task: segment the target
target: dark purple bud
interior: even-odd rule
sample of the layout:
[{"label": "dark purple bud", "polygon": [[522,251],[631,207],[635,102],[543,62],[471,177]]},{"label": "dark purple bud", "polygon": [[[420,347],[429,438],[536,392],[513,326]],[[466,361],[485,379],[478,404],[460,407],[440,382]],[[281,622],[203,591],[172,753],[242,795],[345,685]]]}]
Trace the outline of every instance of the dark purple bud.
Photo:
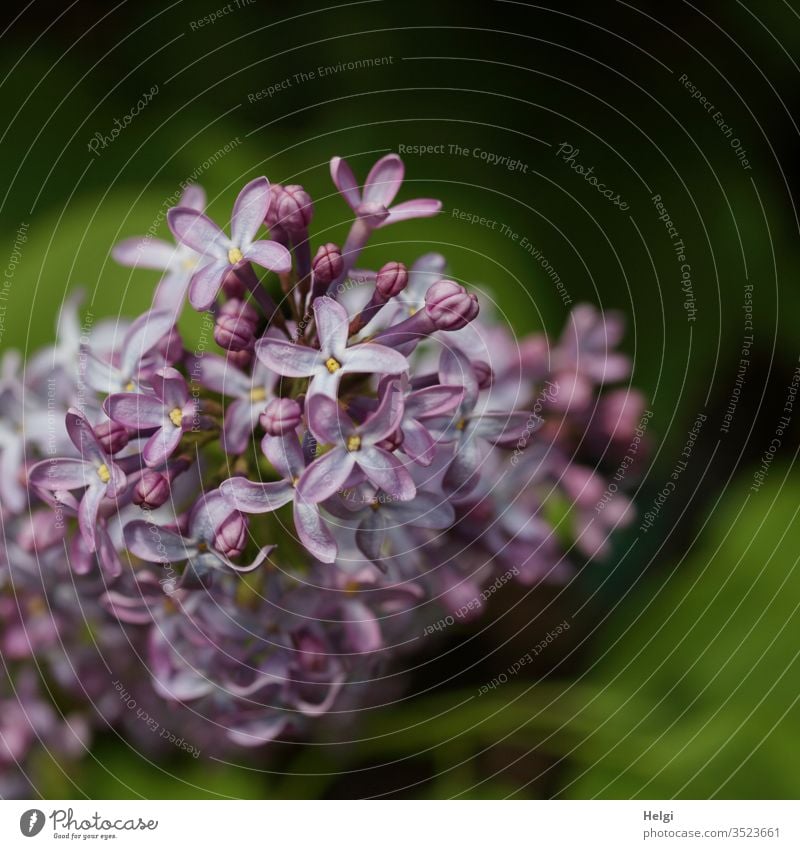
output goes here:
[{"label": "dark purple bud", "polygon": [[302,421],[302,411],[300,406],[295,400],[287,398],[275,398],[268,403],[264,411],[260,416],[260,422],[266,433],[271,436],[281,436],[296,429]]},{"label": "dark purple bud", "polygon": [[377,274],[376,283],[376,290],[386,301],[394,297],[400,293],[406,288],[408,281],[408,272],[406,266],[401,262],[389,262],[382,267]]},{"label": "dark purple bud", "polygon": [[94,429],[94,431],[105,452],[110,455],[114,455],[127,446],[130,436],[127,428],[123,425],[111,420],[98,424]]},{"label": "dark purple bud", "polygon": [[59,514],[48,509],[35,511],[23,520],[17,534],[17,540],[21,548],[30,553],[41,552],[63,541],[66,533],[66,524]]},{"label": "dark purple bud", "polygon": [[340,249],[336,244],[328,243],[319,248],[313,261],[312,268],[314,274],[315,280],[318,284],[328,284],[339,277],[344,269],[344,265]]},{"label": "dark purple bud", "polygon": [[232,269],[225,275],[222,286],[224,293],[228,298],[239,299],[243,298],[247,290],[242,279],[236,271]]},{"label": "dark purple bud", "polygon": [[230,558],[236,557],[244,551],[247,543],[247,523],[245,518],[240,512],[234,512],[217,529],[214,540],[214,547],[223,555]]},{"label": "dark purple bud", "polygon": [[453,281],[442,279],[433,284],[428,290],[425,296],[425,306],[426,312],[438,330],[454,331],[463,328],[477,316],[479,311],[479,304],[476,296],[468,292],[460,285]]},{"label": "dark purple bud", "polygon": [[246,371],[252,363],[253,357],[253,350],[249,349],[235,351],[227,350],[226,359],[229,364],[241,370]]},{"label": "dark purple bud", "polygon": [[170,496],[170,489],[169,482],[166,476],[151,469],[146,469],[135,486],[132,498],[134,503],[145,509],[156,509],[166,503]]},{"label": "dark purple bud", "polygon": [[248,349],[252,346],[258,321],[258,314],[254,307],[245,301],[231,299],[223,305],[217,318],[214,331],[215,340],[221,347],[235,351]]},{"label": "dark purple bud", "polygon": [[478,360],[472,363],[473,370],[480,389],[487,389],[492,385],[494,378],[494,374],[490,365],[484,361]]},{"label": "dark purple bud", "polygon": [[285,187],[277,200],[277,222],[288,231],[293,233],[307,229],[313,215],[313,203],[310,196],[301,185],[290,185]]},{"label": "dark purple bud", "polygon": [[270,186],[270,201],[264,222],[267,227],[271,229],[277,225],[278,226],[280,202],[284,192],[284,188],[281,184],[273,183]]}]

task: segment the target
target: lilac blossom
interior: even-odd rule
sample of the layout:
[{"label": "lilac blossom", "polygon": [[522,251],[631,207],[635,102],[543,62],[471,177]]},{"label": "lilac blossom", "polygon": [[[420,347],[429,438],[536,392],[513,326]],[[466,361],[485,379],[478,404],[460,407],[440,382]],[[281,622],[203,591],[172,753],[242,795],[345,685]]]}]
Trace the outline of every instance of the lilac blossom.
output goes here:
[{"label": "lilac blossom", "polygon": [[347,313],[343,307],[331,298],[323,297],[315,301],[313,307],[319,341],[319,348],[313,348],[277,338],[263,338],[256,346],[256,354],[267,367],[286,377],[311,377],[308,391],[309,397],[319,393],[335,399],[342,377],[350,373],[399,374],[409,367],[404,356],[394,349],[369,342],[359,343],[348,347],[349,321]]},{"label": "lilac blossom", "polygon": [[274,547],[269,545],[260,548],[256,557],[251,563],[243,566],[234,563],[230,556],[237,556],[242,552],[246,538],[246,530],[242,518],[227,502],[217,490],[200,497],[189,517],[187,533],[183,535],[167,527],[161,527],[144,520],[136,520],[126,524],[124,532],[126,545],[131,552],[144,560],[164,565],[188,561],[181,580],[181,586],[202,583],[213,571],[229,569],[238,572],[249,572],[261,565]]},{"label": "lilac blossom", "polygon": [[[113,248],[112,255],[117,262],[125,266],[163,271],[163,276],[157,286],[153,300],[153,307],[176,314],[182,309],[190,283],[202,259],[202,254],[187,244],[180,241],[175,245],[149,235],[144,237],[135,237],[122,241]],[[203,213],[206,203],[206,193],[200,186],[190,185],[185,188],[178,203],[178,207]]]},{"label": "lilac blossom", "polygon": [[189,289],[189,301],[196,310],[207,310],[215,301],[226,275],[251,261],[276,273],[287,273],[291,267],[291,256],[284,246],[274,241],[254,239],[264,220],[270,204],[270,187],[266,177],[259,177],[247,184],[239,194],[234,205],[231,221],[231,237],[227,236],[211,219],[196,209],[178,206],[168,212],[168,223],[177,240],[203,256],[204,262],[192,277]]},{"label": "lilac blossom", "polygon": [[104,409],[109,418],[134,431],[152,432],[142,451],[142,456],[147,466],[156,467],[163,465],[176,449],[185,432],[200,426],[201,419],[196,402],[190,395],[185,379],[175,368],[167,367],[156,372],[149,380],[152,394],[134,393],[121,393],[110,395],[104,403]]},{"label": "lilac blossom", "polygon": [[76,458],[54,458],[37,463],[29,472],[29,479],[32,485],[41,490],[55,493],[80,489],[84,489],[80,502],[78,516],[81,533],[90,551],[94,551],[96,546],[96,525],[101,503],[104,499],[114,499],[126,485],[126,475],[103,449],[87,419],[79,410],[72,408],[67,413],[66,422],[67,432],[78,454]]},{"label": "lilac blossom", "polygon": [[[201,190],[189,189],[167,218],[178,245],[137,237],[113,249],[122,264],[163,271],[152,309],[137,317],[81,328],[78,293],[62,304],[56,344],[34,355],[26,368],[12,351],[0,363],[0,508],[5,544],[0,547],[0,642],[8,678],[0,680],[0,766],[15,764],[22,779],[36,759],[37,739],[76,758],[95,728],[113,728],[156,755],[159,742],[125,705],[130,699],[209,755],[226,759],[235,748],[306,738],[330,712],[346,713],[387,697],[377,671],[444,613],[481,614],[482,596],[510,577],[525,587],[570,576],[570,550],[589,558],[609,555],[611,533],[631,520],[634,507],[620,491],[608,500],[606,475],[635,439],[645,455],[645,398],[628,386],[611,386],[630,374],[630,360],[615,350],[623,332],[620,317],[579,304],[554,347],[543,333],[519,340],[467,283],[446,278],[444,257],[426,253],[408,268],[399,258],[376,269],[352,267],[373,230],[393,222],[436,214],[441,204],[426,199],[393,205],[403,177],[403,164],[393,153],[375,164],[361,190],[344,160],[332,160],[334,182],[356,215],[345,247],[313,244],[313,200],[307,188],[250,181],[235,202],[230,239],[204,214]],[[188,292],[191,307],[208,311],[199,340],[185,341],[174,323]],[[33,661],[78,710],[60,722],[50,695],[25,673]],[[279,273],[282,301],[275,304],[251,264]],[[2,793],[33,795],[26,779],[9,783],[0,775]],[[255,239],[264,223],[272,241]],[[22,712],[8,702],[16,687]],[[553,522],[553,502],[565,518]]]}]

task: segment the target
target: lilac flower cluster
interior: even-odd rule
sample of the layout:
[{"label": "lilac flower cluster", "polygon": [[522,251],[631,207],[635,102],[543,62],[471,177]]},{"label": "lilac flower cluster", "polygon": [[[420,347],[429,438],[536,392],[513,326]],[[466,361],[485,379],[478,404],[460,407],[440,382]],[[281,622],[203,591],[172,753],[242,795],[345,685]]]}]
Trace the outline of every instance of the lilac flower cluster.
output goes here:
[{"label": "lilac flower cluster", "polygon": [[[373,230],[439,212],[440,202],[424,198],[394,204],[405,174],[401,158],[389,154],[374,165],[362,188],[344,159],[331,160],[332,179],[355,217],[342,248],[330,242],[311,252],[312,199],[302,187],[252,179],[234,201],[229,237],[206,213],[203,190],[191,186],[166,218],[176,243],[147,238],[125,240],[112,251],[120,264],[163,272],[150,310],[129,323],[101,323],[83,333],[75,297],[62,309],[57,342],[21,369],[11,354],[4,360],[0,390],[0,476],[4,545],[0,564],[0,646],[6,665],[0,716],[0,764],[22,764],[36,745],[73,752],[86,746],[91,727],[126,727],[129,735],[142,738],[127,697],[181,731],[201,752],[234,744],[253,747],[280,736],[304,733],[310,720],[343,705],[357,705],[356,686],[443,612],[481,609],[482,589],[510,570],[523,585],[565,577],[576,552],[589,557],[606,552],[611,531],[630,520],[630,504],[621,494],[594,510],[607,487],[600,469],[636,428],[644,400],[630,389],[601,390],[629,376],[630,361],[613,350],[622,334],[621,320],[584,304],[575,309],[555,346],[539,335],[518,342],[485,302],[446,275],[443,257],[426,253],[409,267],[395,260],[374,271],[355,268]],[[175,324],[186,302],[213,322],[218,353],[191,350]]]}]

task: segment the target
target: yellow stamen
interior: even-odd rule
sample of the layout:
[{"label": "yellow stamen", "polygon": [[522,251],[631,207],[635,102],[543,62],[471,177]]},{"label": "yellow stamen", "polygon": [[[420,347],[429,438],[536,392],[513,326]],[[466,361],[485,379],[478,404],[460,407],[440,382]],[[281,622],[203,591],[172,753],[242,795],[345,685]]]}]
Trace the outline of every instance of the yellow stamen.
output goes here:
[{"label": "yellow stamen", "polygon": [[456,430],[461,431],[463,431],[466,426],[467,422],[465,418],[462,418],[455,426]]},{"label": "yellow stamen", "polygon": [[197,266],[197,261],[191,258],[187,258],[182,261],[182,265],[184,269],[188,271],[193,269]]},{"label": "yellow stamen", "polygon": [[204,542],[200,542],[197,547],[199,553],[204,553],[208,551],[208,547],[206,543]]},{"label": "yellow stamen", "polygon": [[251,401],[255,402],[262,401],[266,399],[266,390],[262,387],[260,388],[255,388],[250,391],[250,397]]},{"label": "yellow stamen", "polygon": [[334,358],[330,356],[325,363],[326,367],[331,374],[336,372],[341,368],[341,364]]},{"label": "yellow stamen", "polygon": [[350,579],[346,581],[344,589],[346,594],[352,596],[359,592],[360,586],[358,582],[354,579]]},{"label": "yellow stamen", "polygon": [[169,413],[169,417],[171,421],[175,427],[181,427],[182,422],[183,414],[181,409],[176,407]]},{"label": "yellow stamen", "polygon": [[240,249],[233,247],[228,252],[228,260],[231,265],[235,265],[243,259],[243,254]]},{"label": "yellow stamen", "polygon": [[350,452],[359,451],[361,444],[361,437],[358,435],[353,435],[347,438],[347,450]]},{"label": "yellow stamen", "polygon": [[97,470],[97,474],[100,479],[103,483],[107,483],[111,480],[111,475],[106,464],[101,464]]},{"label": "yellow stamen", "polygon": [[131,392],[135,390],[135,385],[133,381],[129,381],[125,386],[125,390],[129,392]]},{"label": "yellow stamen", "polygon": [[299,481],[299,478],[300,477],[296,476],[291,479],[291,483],[293,487],[296,487]]}]

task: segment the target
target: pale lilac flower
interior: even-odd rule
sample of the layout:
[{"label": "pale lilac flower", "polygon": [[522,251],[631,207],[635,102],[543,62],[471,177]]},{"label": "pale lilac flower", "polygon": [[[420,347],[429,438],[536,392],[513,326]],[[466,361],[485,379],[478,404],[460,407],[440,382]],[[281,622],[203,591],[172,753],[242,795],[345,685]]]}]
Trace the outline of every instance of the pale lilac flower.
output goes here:
[{"label": "pale lilac flower", "polygon": [[168,223],[177,240],[204,256],[205,262],[193,276],[189,288],[189,301],[196,310],[206,310],[214,303],[226,275],[250,261],[277,273],[287,273],[291,267],[291,256],[284,246],[270,240],[255,240],[255,235],[265,219],[270,201],[270,186],[265,177],[259,177],[247,184],[237,197],[232,214],[230,239],[207,215],[193,209],[177,207],[168,211]]},{"label": "pale lilac flower", "polygon": [[282,480],[273,482],[255,482],[242,477],[234,477],[222,482],[220,491],[232,508],[247,513],[264,513],[276,510],[293,501],[293,518],[298,538],[309,552],[323,562],[330,563],[334,561],[337,551],[335,539],[321,518],[317,503],[298,492],[298,484],[306,469],[306,462],[296,433],[290,431],[281,436],[265,436],[262,442],[262,451],[281,476]]},{"label": "pale lilac flower", "polygon": [[489,445],[514,445],[526,431],[532,433],[540,423],[528,411],[508,412],[475,412],[479,396],[479,387],[471,363],[461,352],[454,348],[444,348],[440,362],[440,379],[444,385],[461,385],[464,389],[464,396],[456,414],[443,423],[443,441],[453,440],[455,446],[454,455],[449,464],[443,480],[443,485],[447,491],[461,495],[468,493],[476,484]]},{"label": "pale lilac flower", "polygon": [[380,443],[396,432],[403,415],[403,402],[399,391],[391,389],[385,393],[377,409],[361,424],[357,424],[342,410],[337,402],[323,395],[316,395],[307,400],[309,429],[320,442],[333,445],[332,449],[314,461],[301,476],[296,488],[302,496],[313,502],[321,502],[343,488],[353,472],[357,471],[393,498],[403,501],[412,499],[417,489],[404,465],[391,452],[379,447]]},{"label": "pale lilac flower", "polygon": [[128,549],[143,560],[164,565],[188,561],[180,582],[181,587],[201,586],[213,571],[230,569],[236,572],[249,572],[261,565],[273,549],[273,545],[262,546],[252,563],[242,566],[235,564],[230,558],[229,532],[232,528],[235,538],[240,539],[239,529],[242,519],[217,490],[201,496],[190,514],[187,534],[183,535],[169,528],[157,526],[151,522],[139,520],[128,523],[124,529],[124,537]]},{"label": "pale lilac flower", "polygon": [[251,376],[237,368],[224,358],[214,355],[207,355],[197,359],[191,371],[202,385],[216,392],[235,399],[226,407],[223,434],[223,445],[228,454],[240,454],[246,449],[249,440],[268,401],[273,397],[278,377],[260,361],[256,361]]},{"label": "pale lilac flower", "polygon": [[357,216],[342,251],[345,264],[344,274],[351,269],[373,230],[400,221],[435,216],[441,209],[441,201],[425,198],[412,200],[392,205],[403,181],[404,165],[398,154],[388,154],[376,162],[368,174],[363,189],[359,188],[352,170],[346,160],[340,157],[331,158],[330,168],[333,181],[342,196]]},{"label": "pale lilac flower", "polygon": [[165,463],[178,446],[184,433],[194,428],[199,428],[201,421],[196,402],[191,396],[184,377],[174,368],[168,367],[157,372],[148,380],[154,394],[122,393],[109,396],[104,403],[104,410],[111,419],[134,431],[148,432],[154,430],[144,447],[142,457],[149,467],[158,467]]},{"label": "pale lilac flower", "polygon": [[256,354],[266,366],[286,377],[311,377],[308,392],[309,397],[319,394],[332,398],[336,397],[342,377],[351,373],[401,374],[409,367],[404,355],[388,347],[369,342],[347,346],[349,331],[349,318],[343,307],[331,298],[321,297],[314,302],[313,308],[319,341],[319,350],[277,338],[264,338],[256,344]]},{"label": "pale lilac flower", "polygon": [[90,551],[94,551],[96,546],[96,529],[98,513],[103,499],[113,499],[121,493],[126,484],[126,476],[117,464],[106,454],[86,418],[79,410],[72,408],[67,412],[66,425],[68,434],[79,454],[79,458],[53,458],[37,463],[29,472],[30,484],[45,492],[55,493],[85,488],[78,511],[80,529]]},{"label": "pale lilac flower", "polygon": [[[143,268],[163,271],[163,276],[156,289],[153,301],[153,308],[166,310],[174,314],[178,313],[183,306],[191,279],[197,270],[202,259],[202,254],[186,244],[180,241],[175,245],[151,236],[127,238],[112,249],[112,257],[122,265],[135,268]],[[203,212],[206,204],[206,194],[200,186],[190,185],[183,191],[177,207]]]},{"label": "pale lilac flower", "polygon": [[99,356],[89,347],[85,349],[86,361],[86,382],[95,391],[106,394],[134,390],[139,382],[166,364],[165,356],[159,345],[169,338],[175,323],[175,316],[167,310],[152,310],[138,317],[125,332],[118,350],[104,359]]}]

